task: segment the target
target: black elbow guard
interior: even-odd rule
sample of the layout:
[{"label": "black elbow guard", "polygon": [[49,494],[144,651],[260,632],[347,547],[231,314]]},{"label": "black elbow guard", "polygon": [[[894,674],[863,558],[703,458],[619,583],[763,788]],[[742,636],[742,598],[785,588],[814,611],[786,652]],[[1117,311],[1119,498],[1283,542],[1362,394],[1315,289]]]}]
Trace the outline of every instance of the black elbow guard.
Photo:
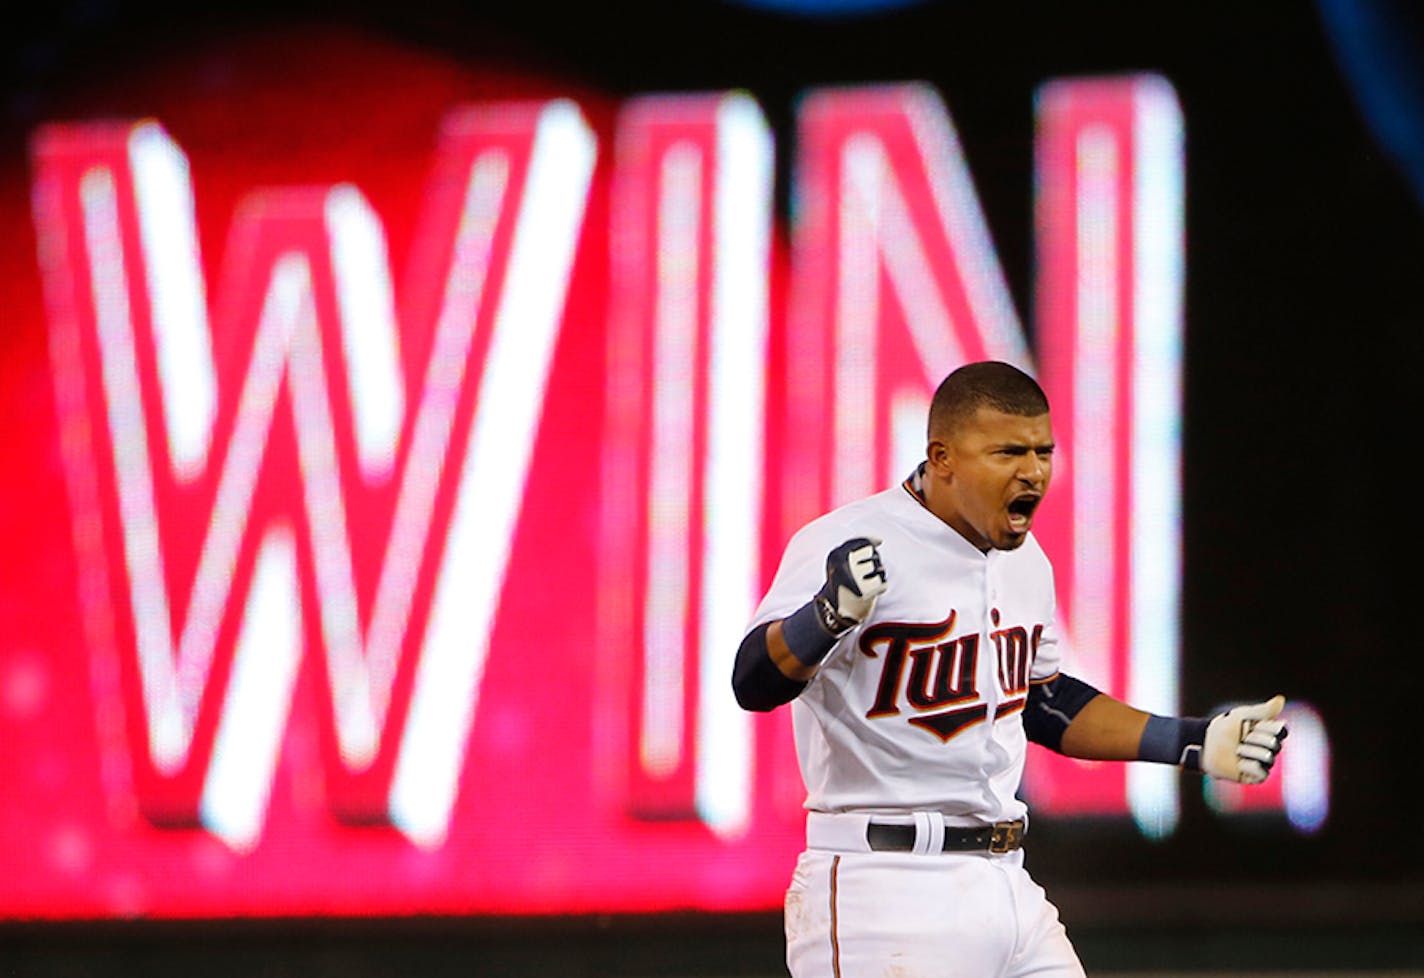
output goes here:
[{"label": "black elbow guard", "polygon": [[738,704],[745,710],[763,712],[769,711],[796,698],[807,685],[784,675],[771,659],[766,638],[770,623],[758,626],[745,636],[738,650],[733,671],[732,686]]},{"label": "black elbow guard", "polygon": [[1025,732],[1029,740],[1061,753],[1062,738],[1068,726],[1087,703],[1100,694],[1095,688],[1070,676],[1060,673],[1043,682],[1036,682],[1031,685],[1023,718]]}]

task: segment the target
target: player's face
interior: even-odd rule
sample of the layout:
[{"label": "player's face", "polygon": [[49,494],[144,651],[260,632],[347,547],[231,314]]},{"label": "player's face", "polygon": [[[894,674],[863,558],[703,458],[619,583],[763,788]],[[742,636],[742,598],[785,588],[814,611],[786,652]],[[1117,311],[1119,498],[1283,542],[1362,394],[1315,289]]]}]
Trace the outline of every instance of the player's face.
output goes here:
[{"label": "player's face", "polygon": [[1027,417],[981,407],[973,418],[943,438],[930,440],[926,492],[929,509],[981,550],[1018,548],[1027,537],[1037,508],[1049,486],[1054,445],[1049,414]]}]

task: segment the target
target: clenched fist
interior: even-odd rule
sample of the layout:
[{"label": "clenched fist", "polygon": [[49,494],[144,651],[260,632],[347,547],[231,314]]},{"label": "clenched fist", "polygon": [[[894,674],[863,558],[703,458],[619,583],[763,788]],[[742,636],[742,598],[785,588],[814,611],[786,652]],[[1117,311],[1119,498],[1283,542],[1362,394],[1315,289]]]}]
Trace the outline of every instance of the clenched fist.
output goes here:
[{"label": "clenched fist", "polygon": [[858,537],[844,542],[829,553],[826,562],[826,582],[814,598],[820,624],[831,636],[839,636],[867,618],[877,597],[887,589],[887,577],[877,547],[883,542],[877,538]]},{"label": "clenched fist", "polygon": [[1278,695],[1264,703],[1236,707],[1211,719],[1207,727],[1199,759],[1199,770],[1213,777],[1249,784],[1258,784],[1266,779],[1287,735],[1286,725],[1277,718],[1285,704],[1285,697]]}]

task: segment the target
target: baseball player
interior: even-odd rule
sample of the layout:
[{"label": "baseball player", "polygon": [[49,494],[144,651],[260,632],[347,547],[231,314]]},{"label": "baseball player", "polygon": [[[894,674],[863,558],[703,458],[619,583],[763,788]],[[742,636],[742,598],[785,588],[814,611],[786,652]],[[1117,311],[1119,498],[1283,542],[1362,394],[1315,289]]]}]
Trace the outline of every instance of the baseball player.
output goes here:
[{"label": "baseball player", "polygon": [[1006,363],[980,362],[957,369],[943,381],[930,404],[927,458],[903,485],[844,506],[809,523],[794,535],[737,654],[732,687],[744,709],[766,711],[791,701],[796,746],[807,793],[807,841],[785,899],[787,963],[794,978],[1083,976],[1083,971],[1054,907],[1022,867],[1027,807],[1017,798],[1028,740],[1078,758],[1156,761],[1248,784],[1265,780],[1285,738],[1281,697],[1209,718],[1149,716],[1059,671],[1052,566],[1029,531],[1049,483],[1054,445],[1047,399],[1033,378]]}]

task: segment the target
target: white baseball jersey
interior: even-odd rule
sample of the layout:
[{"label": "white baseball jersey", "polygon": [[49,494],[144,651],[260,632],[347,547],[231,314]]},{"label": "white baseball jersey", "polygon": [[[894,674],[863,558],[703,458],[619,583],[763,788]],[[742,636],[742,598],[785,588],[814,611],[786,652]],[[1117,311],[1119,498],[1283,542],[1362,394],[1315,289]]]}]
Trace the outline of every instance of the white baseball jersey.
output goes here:
[{"label": "white baseball jersey", "polygon": [[789,542],[772,585],[758,608],[752,626],[786,617],[803,605],[824,585],[827,552],[854,537],[878,537],[888,585],[865,622],[843,635],[792,707],[796,745],[810,810],[824,812],[938,812],[958,823],[1007,821],[1025,816],[1025,805],[1017,798],[1027,746],[1021,718],[1031,680],[1049,679],[1058,669],[1053,573],[1048,560],[1031,534],[1019,549],[983,553],[931,513],[919,499],[918,473],[903,485],[844,506],[805,525]]}]

